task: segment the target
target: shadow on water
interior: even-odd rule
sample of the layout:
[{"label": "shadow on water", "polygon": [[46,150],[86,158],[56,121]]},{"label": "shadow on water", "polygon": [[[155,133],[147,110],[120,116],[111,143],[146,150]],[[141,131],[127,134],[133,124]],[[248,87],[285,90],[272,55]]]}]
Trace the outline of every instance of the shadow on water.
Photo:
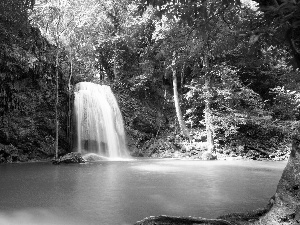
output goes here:
[{"label": "shadow on water", "polygon": [[130,161],[101,161],[93,163],[78,165],[64,165],[54,166],[48,163],[8,164],[0,166],[0,225],[67,225],[71,224],[78,225],[92,225],[96,224],[109,225],[113,224],[122,225],[132,224],[137,221],[150,215],[197,216],[214,218],[225,213],[245,211],[264,207],[268,200],[275,192],[276,187],[286,162],[216,161],[211,162],[201,161],[169,160],[134,160]]}]

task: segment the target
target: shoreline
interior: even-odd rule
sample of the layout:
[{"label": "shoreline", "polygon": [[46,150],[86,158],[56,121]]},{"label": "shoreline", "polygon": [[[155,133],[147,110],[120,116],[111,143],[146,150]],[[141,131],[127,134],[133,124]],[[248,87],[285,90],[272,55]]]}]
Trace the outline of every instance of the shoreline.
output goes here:
[{"label": "shoreline", "polygon": [[[288,161],[289,157],[285,157],[281,159],[273,160],[275,159],[265,158],[261,158],[255,159],[239,156],[234,157],[230,156],[217,157],[217,158],[210,160],[205,160],[200,158],[184,157],[137,157],[133,156],[132,159],[135,160],[165,160],[192,161],[247,161],[268,162],[277,162]],[[53,158],[48,158],[44,159],[32,159],[25,161],[12,161],[0,162],[0,165],[5,164],[13,164],[34,163],[52,163],[56,160]],[[100,161],[111,161],[109,160],[97,160]]]}]

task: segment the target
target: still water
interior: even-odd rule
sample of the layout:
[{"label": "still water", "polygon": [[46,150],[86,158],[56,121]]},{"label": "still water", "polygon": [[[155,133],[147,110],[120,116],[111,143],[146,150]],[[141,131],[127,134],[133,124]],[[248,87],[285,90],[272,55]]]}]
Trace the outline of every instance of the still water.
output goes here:
[{"label": "still water", "polygon": [[115,162],[109,161],[76,165],[60,165],[56,166],[49,163],[0,164],[0,225],[94,225],[98,224],[105,225],[129,225],[150,215],[199,216],[209,218],[214,218],[220,215],[232,212],[240,212],[264,207],[275,192],[278,181],[287,162],[220,161],[194,161],[172,160],[137,160]]}]

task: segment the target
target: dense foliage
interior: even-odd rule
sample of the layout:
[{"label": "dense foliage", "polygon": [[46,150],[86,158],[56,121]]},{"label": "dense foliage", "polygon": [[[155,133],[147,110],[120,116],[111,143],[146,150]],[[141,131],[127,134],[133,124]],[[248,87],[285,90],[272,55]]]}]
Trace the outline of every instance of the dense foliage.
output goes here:
[{"label": "dense foliage", "polygon": [[[54,142],[55,132],[54,127],[55,117],[54,113],[55,97],[53,91],[55,87],[55,63],[54,58],[56,50],[41,34],[38,28],[30,27],[28,19],[28,8],[31,8],[31,2],[15,1],[3,1],[1,6],[9,5],[13,7],[14,13],[5,14],[10,11],[1,11],[0,18],[0,82],[0,162],[13,161],[23,161],[47,158],[53,156],[54,152]],[[60,144],[60,151],[64,152],[68,147],[66,135],[66,113],[67,89],[63,66],[60,67],[59,78],[60,83],[59,92],[61,99],[59,106],[61,110],[59,114],[60,128],[59,136],[61,137]]]},{"label": "dense foliage", "polygon": [[[297,36],[298,18],[298,4],[280,3],[277,12],[268,1],[259,1],[259,7],[253,1],[160,1],[56,0],[50,1],[40,0],[35,2],[24,1],[17,7],[13,6],[19,1],[6,1],[1,6],[1,22],[2,36],[1,67],[1,93],[2,99],[1,118],[3,122],[16,111],[17,113],[43,110],[41,117],[51,118],[47,126],[51,131],[44,135],[45,140],[54,139],[53,108],[55,104],[55,87],[59,87],[59,110],[60,129],[66,136],[65,140],[69,145],[60,145],[65,149],[71,146],[72,128],[71,124],[72,86],[81,80],[111,85],[116,91],[124,116],[130,146],[140,155],[174,156],[179,154],[190,157],[201,157],[202,152],[209,147],[205,142],[210,141],[217,153],[256,157],[276,157],[288,152],[290,138],[299,118],[299,102],[297,53],[299,49]],[[5,9],[16,7],[16,21],[9,17]],[[27,87],[26,94],[19,94],[19,89],[15,87],[18,82]],[[2,139],[1,143],[21,147],[10,139]],[[23,80],[30,76],[32,80],[32,88]],[[59,68],[59,80],[56,84],[55,71]],[[33,104],[29,105],[24,104],[30,98],[34,98]],[[33,29],[28,24],[19,24],[29,19]],[[44,116],[48,108],[52,116]],[[34,93],[41,88],[44,94]],[[36,97],[45,95],[46,101]],[[289,21],[290,27],[285,26],[284,21]],[[166,152],[169,146],[173,146],[171,152]],[[280,20],[276,15],[283,16],[284,20]],[[263,14],[259,9],[264,9],[267,13]],[[13,66],[16,61],[21,65]]]}]

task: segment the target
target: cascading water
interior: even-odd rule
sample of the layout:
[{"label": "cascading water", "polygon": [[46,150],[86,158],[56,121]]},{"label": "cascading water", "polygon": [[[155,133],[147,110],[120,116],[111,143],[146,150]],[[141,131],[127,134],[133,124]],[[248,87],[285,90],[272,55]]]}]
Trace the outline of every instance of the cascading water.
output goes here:
[{"label": "cascading water", "polygon": [[116,99],[109,86],[96,84],[88,82],[81,82],[75,85],[75,100],[74,105],[75,111],[77,136],[75,145],[75,149],[82,154],[94,153],[104,157],[115,158],[128,158],[129,156],[126,145],[122,116]]}]

